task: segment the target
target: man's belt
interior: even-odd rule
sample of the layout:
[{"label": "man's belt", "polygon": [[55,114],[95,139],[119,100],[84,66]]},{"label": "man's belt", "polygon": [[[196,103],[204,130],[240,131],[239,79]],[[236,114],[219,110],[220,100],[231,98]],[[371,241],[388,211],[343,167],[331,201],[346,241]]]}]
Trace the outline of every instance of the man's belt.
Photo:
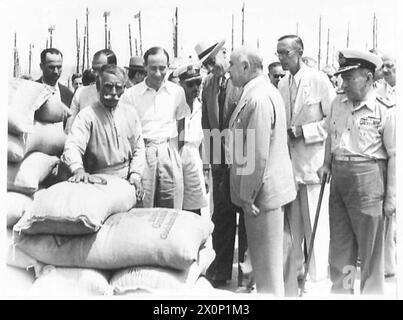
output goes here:
[{"label": "man's belt", "polygon": [[379,160],[384,160],[382,159],[366,158],[361,156],[347,155],[340,156],[338,155],[333,157],[333,160],[337,161],[350,162],[371,162]]},{"label": "man's belt", "polygon": [[170,138],[158,138],[154,139],[144,138],[144,141],[145,145],[151,145],[151,144],[155,145],[162,144],[170,142]]}]

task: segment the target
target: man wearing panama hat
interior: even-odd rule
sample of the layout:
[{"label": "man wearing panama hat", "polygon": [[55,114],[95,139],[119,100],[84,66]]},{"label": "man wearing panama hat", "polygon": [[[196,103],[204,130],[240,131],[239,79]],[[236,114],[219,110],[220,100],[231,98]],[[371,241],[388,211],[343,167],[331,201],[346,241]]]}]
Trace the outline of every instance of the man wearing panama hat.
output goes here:
[{"label": "man wearing panama hat", "polygon": [[143,81],[147,73],[146,72],[144,66],[144,61],[143,57],[139,56],[132,56],[129,62],[129,66],[125,66],[126,71],[127,70],[128,74],[128,78],[127,85],[126,85],[128,88],[134,85]]},{"label": "man wearing panama hat", "polygon": [[[208,74],[203,83],[202,96],[202,127],[204,131],[204,141],[208,164],[204,164],[204,169],[208,171],[211,166],[213,185],[213,197],[214,209],[212,220],[215,226],[213,233],[213,247],[217,256],[207,271],[206,276],[215,287],[223,286],[226,282],[232,278],[232,269],[236,228],[236,219],[237,207],[230,202],[229,171],[225,159],[223,137],[224,130],[228,128],[229,119],[239,100],[242,90],[233,86],[228,73],[229,63],[224,45],[225,41],[220,41],[203,41],[196,44],[195,51],[200,61],[207,70]],[[239,221],[239,232],[240,244],[238,257],[242,263],[246,244],[246,238],[243,217],[241,214]],[[215,142],[213,138],[217,138],[219,143]]]},{"label": "man wearing panama hat", "polygon": [[330,229],[330,249],[329,262],[333,293],[352,293],[354,288],[355,269],[359,255],[361,273],[360,290],[362,294],[382,294],[384,282],[384,240],[383,233],[385,216],[395,216],[395,106],[378,95],[373,86],[374,73],[382,64],[382,60],[377,56],[369,52],[346,49],[339,52],[339,69],[335,74],[340,74],[343,80],[342,88],[344,92],[339,94],[333,102],[327,122],[328,136],[326,142],[326,150],[324,164],[318,171],[319,177],[329,182],[331,176],[329,207]]}]

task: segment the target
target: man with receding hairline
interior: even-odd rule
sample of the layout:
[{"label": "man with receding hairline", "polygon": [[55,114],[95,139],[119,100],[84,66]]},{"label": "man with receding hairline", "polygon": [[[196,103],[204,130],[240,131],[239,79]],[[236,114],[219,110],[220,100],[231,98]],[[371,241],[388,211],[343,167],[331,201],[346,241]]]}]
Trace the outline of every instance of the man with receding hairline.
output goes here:
[{"label": "man with receding hairline", "polygon": [[[95,83],[82,87],[76,90],[72,100],[70,108],[71,108],[72,114],[68,119],[66,125],[65,131],[68,133],[77,114],[81,110],[88,106],[97,101],[98,95]],[[103,49],[96,52],[93,57],[91,71],[97,76],[102,66],[108,64],[117,65],[117,59],[115,54],[112,50],[108,49]]]},{"label": "man with receding hairline", "polygon": [[[256,50],[245,47],[239,47],[231,55],[229,72],[234,85],[243,88],[243,93],[229,121],[229,136],[226,140],[226,159],[230,166],[230,189],[232,202],[243,209],[249,250],[258,293],[269,293],[278,296],[284,296],[283,269],[283,223],[284,219],[283,206],[295,199],[296,193],[291,163],[287,145],[286,120],[283,101],[277,90],[269,83],[263,73],[263,60],[261,56]],[[244,162],[240,164],[239,160],[243,158]]]},{"label": "man with receding hairline", "polygon": [[[320,187],[320,181],[315,171],[322,165],[324,156],[324,146],[327,134],[325,127],[325,119],[329,112],[331,103],[335,96],[334,89],[327,75],[316,69],[306,66],[303,61],[304,44],[301,38],[295,35],[286,35],[278,39],[277,48],[277,55],[284,70],[289,70],[288,74],[279,81],[278,88],[285,102],[287,121],[288,143],[296,181],[298,188],[297,199],[286,209],[286,216],[290,223],[293,242],[294,253],[297,276],[301,279],[304,272],[304,262],[303,239],[308,248],[316,207],[318,202]],[[327,205],[323,205],[321,211],[321,217],[311,263],[310,274],[311,278],[317,280],[326,278],[328,267],[327,257],[328,247],[322,244],[328,243]],[[325,193],[324,202],[328,199]]]}]

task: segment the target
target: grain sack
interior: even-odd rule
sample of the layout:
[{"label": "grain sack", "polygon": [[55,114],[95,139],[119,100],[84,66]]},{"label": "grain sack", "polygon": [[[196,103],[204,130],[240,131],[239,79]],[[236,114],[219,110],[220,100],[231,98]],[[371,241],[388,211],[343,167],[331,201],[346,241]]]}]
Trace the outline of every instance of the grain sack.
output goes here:
[{"label": "grain sack", "polygon": [[76,235],[88,234],[96,232],[110,215],[120,212],[126,212],[136,205],[136,193],[135,189],[128,181],[115,176],[100,174],[98,176],[103,178],[107,181],[107,185],[64,182],[58,183],[46,189],[37,192],[33,202],[29,209],[14,227],[14,231],[30,234]]},{"label": "grain sack", "polygon": [[30,294],[37,296],[50,297],[59,296],[67,296],[75,298],[78,296],[89,296],[112,295],[113,291],[107,280],[106,274],[100,271],[92,269],[70,268],[61,268],[50,265],[46,265],[31,287]]},{"label": "grain sack", "polygon": [[52,95],[34,114],[34,119],[37,121],[51,123],[63,122],[63,120],[71,115],[70,109],[63,103],[60,100],[56,95]]},{"label": "grain sack", "polygon": [[39,187],[39,185],[46,177],[56,165],[59,160],[56,156],[51,156],[38,152],[33,152],[25,157],[25,158],[22,162],[15,164],[9,162],[7,170],[7,190],[19,192],[30,195],[37,191]]},{"label": "grain sack", "polygon": [[12,230],[7,229],[7,244],[6,265],[20,268],[26,270],[32,270],[35,276],[39,275],[44,265],[24,252],[13,244],[12,234]]},{"label": "grain sack", "polygon": [[32,198],[31,198],[26,195],[20,193],[12,192],[7,192],[5,197],[7,205],[7,210],[6,208],[7,216],[7,227],[13,227],[23,215],[25,210],[30,206],[32,202]]},{"label": "grain sack", "polygon": [[9,79],[8,88],[8,132],[18,135],[25,132],[31,132],[34,118],[34,112],[53,94],[53,90],[48,86],[43,84],[32,81],[16,78]]},{"label": "grain sack", "polygon": [[65,142],[67,137],[63,129],[63,122],[53,123],[44,123],[36,121],[34,124],[32,132],[26,134],[25,153],[27,153],[35,151],[44,153],[49,155],[53,155],[60,156],[63,152]]},{"label": "grain sack", "polygon": [[115,214],[109,217],[98,232],[94,234],[81,236],[61,236],[16,234],[15,239],[17,246],[40,261],[57,266],[82,267],[105,269],[114,269],[148,265],[155,266],[169,267],[181,270],[187,269],[198,257],[199,249],[212,232],[213,226],[210,221],[192,213],[175,209],[155,208],[148,209],[133,209],[128,212]]},{"label": "grain sack", "polygon": [[7,158],[8,162],[19,162],[23,160],[24,156],[24,143],[22,135],[18,136],[12,134],[8,134]]},{"label": "grain sack", "polygon": [[135,293],[139,291],[144,291],[154,293],[181,293],[188,290],[195,285],[195,283],[201,273],[205,271],[215,258],[215,251],[211,248],[202,248],[199,253],[199,260],[195,262],[186,270],[177,270],[168,268],[145,266],[134,267],[118,271],[112,277],[110,283],[114,289],[114,293],[120,295]]}]

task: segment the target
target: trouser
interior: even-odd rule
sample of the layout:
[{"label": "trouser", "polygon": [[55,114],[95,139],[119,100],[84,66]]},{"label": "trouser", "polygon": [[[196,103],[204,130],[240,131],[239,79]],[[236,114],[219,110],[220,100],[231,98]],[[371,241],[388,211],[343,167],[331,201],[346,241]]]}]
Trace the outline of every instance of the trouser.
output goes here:
[{"label": "trouser", "polygon": [[382,294],[384,283],[384,230],[383,204],[386,176],[386,161],[374,161],[363,162],[332,161],[332,177],[329,202],[330,234],[330,273],[332,284],[332,293],[353,293],[357,259],[360,258],[360,270],[361,274],[360,291],[364,294]]},{"label": "trouser", "polygon": [[[299,184],[297,196],[295,200],[286,207],[286,215],[289,220],[293,244],[293,253],[292,257],[296,270],[291,272],[296,272],[298,278],[302,279],[304,272],[305,255],[304,252],[304,239],[305,241],[305,247],[309,249],[309,242],[311,237],[319,198],[320,188],[320,184]],[[323,196],[314,245],[310,263],[309,272],[310,278],[315,281],[327,278],[328,274],[329,238],[328,209],[328,203],[329,193],[328,188],[325,188]]]},{"label": "trouser", "polygon": [[296,251],[293,247],[293,238],[291,233],[290,218],[290,205],[292,204],[287,204],[284,208],[284,225],[283,248],[283,260],[284,278],[284,282],[285,296],[290,297],[298,297],[298,292],[297,269],[295,254]]},{"label": "trouser", "polygon": [[161,142],[146,141],[146,164],[142,179],[143,186],[145,193],[145,197],[143,201],[143,207],[147,208],[158,207],[182,209],[183,201],[183,180],[182,165],[180,157],[176,148],[170,145],[167,141]]},{"label": "trouser", "polygon": [[248,249],[250,254],[257,292],[260,293],[268,293],[280,296],[284,296],[283,265],[283,237],[284,219],[283,208],[272,210],[261,210],[257,216],[253,216],[245,213],[244,217],[248,243]]},{"label": "trouser", "polygon": [[397,260],[396,253],[396,216],[391,217],[385,217],[385,242],[384,246],[385,266],[385,275],[392,275],[396,274],[396,258]]},{"label": "trouser", "polygon": [[[209,280],[218,280],[220,281],[232,279],[232,273],[234,254],[234,248],[236,232],[236,219],[237,207],[231,203],[230,197],[229,176],[229,170],[224,166],[214,165],[212,169],[213,191],[213,195],[214,209],[212,217],[214,228],[212,236],[213,248],[215,250],[216,256],[214,260],[208,269],[206,275]],[[246,250],[246,236],[243,215],[240,211],[238,235],[240,242],[238,257],[242,257]]]}]

